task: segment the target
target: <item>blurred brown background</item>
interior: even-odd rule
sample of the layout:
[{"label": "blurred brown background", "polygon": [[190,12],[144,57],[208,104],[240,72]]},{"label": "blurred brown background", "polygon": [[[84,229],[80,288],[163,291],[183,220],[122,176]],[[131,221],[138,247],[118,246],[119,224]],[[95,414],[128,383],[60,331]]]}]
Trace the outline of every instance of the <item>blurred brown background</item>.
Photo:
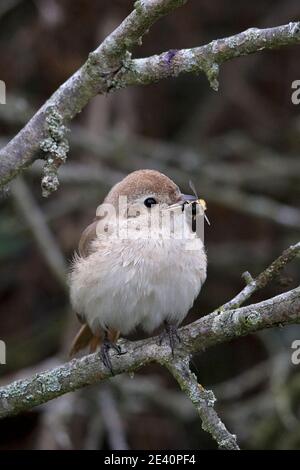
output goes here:
[{"label": "blurred brown background", "polygon": [[[0,380],[2,384],[52,366],[65,359],[76,323],[70,308],[64,274],[83,229],[94,217],[95,210],[109,188],[125,174],[137,168],[156,168],[173,177],[183,190],[188,190],[188,180],[192,178],[200,196],[206,199],[211,226],[206,228],[206,241],[209,264],[207,281],[187,321],[192,321],[227,301],[244,286],[240,275],[248,269],[255,276],[288,246],[299,240],[300,224],[299,198],[300,192],[300,108],[291,103],[291,82],[300,78],[298,45],[229,61],[221,68],[219,93],[212,92],[204,75],[185,75],[145,87],[138,87],[95,98],[71,125],[69,162],[61,169],[61,188],[47,200],[41,197],[39,163],[13,184],[10,195],[0,199],[0,338],[7,344],[7,365],[0,365]],[[108,384],[96,386],[58,399],[25,415],[0,421],[0,448],[87,449],[175,449],[216,448],[210,437],[202,431],[196,412],[165,370],[152,365],[131,377],[117,377]],[[132,9],[132,1],[50,0],[2,0],[0,6],[0,79],[7,83],[7,105],[0,105],[1,145],[19,130],[33,113],[86,59],[88,54]],[[218,346],[193,359],[193,366],[200,383],[215,390],[218,411],[243,448],[300,448],[300,367],[291,363],[291,342],[300,338],[300,326],[267,331]],[[298,20],[300,15],[299,0],[262,0],[253,2],[192,0],[183,7],[156,23],[135,52],[136,58],[171,49],[201,45],[217,38],[237,33],[249,27],[270,27]],[[299,262],[286,268],[285,276],[252,298],[254,302],[291,288],[299,284]]]}]

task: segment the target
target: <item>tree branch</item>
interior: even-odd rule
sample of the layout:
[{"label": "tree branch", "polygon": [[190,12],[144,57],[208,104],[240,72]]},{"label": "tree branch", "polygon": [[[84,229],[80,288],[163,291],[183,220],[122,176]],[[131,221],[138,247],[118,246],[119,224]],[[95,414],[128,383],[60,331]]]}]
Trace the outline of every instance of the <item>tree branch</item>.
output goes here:
[{"label": "tree branch", "polygon": [[[0,151],[0,187],[4,186],[19,173],[36,159],[41,149],[64,160],[66,151],[63,132],[59,133],[57,125],[62,127],[73,119],[84,107],[94,95],[129,86],[146,84],[186,72],[198,73],[204,71],[207,75],[213,89],[218,89],[218,77],[219,67],[222,63],[235,57],[246,55],[266,49],[278,48],[300,42],[300,21],[281,26],[265,29],[250,28],[246,31],[230,37],[213,41],[206,45],[190,49],[172,50],[147,58],[132,60],[129,53],[135,45],[140,43],[140,39],[155,21],[172,10],[184,4],[186,0],[142,0],[135,2],[135,9],[121,24],[89,57],[85,64],[68,80],[62,85],[33,117],[25,127]],[[55,130],[47,123],[55,116]]]},{"label": "tree branch", "polygon": [[[177,346],[175,358],[173,358],[169,346],[165,345],[158,346],[157,337],[135,342],[121,340],[120,344],[126,355],[113,355],[111,359],[115,375],[134,371],[151,362],[158,362],[169,370],[195,405],[201,417],[203,426],[217,441],[220,447],[225,447],[229,449],[237,448],[235,437],[229,433],[212,408],[214,400],[213,394],[203,389],[189,369],[188,364],[190,355],[217,344],[267,328],[287,324],[300,323],[300,287],[294,289],[262,302],[239,308],[232,308],[229,302],[219,309],[187,326],[180,329],[181,343]],[[36,374],[30,378],[14,382],[9,385],[0,388],[0,418],[16,414],[30,409],[64,394],[101,381],[111,377],[110,372],[103,364],[98,353],[74,360],[48,371]],[[244,302],[256,290],[264,286],[280,272],[286,264],[299,254],[300,242],[289,248],[262,273],[247,285],[253,285],[251,292],[243,290],[239,295],[235,297],[233,305],[237,306]]]},{"label": "tree branch", "polygon": [[218,90],[218,80],[219,66],[225,62],[236,57],[248,55],[266,49],[270,49],[279,48],[291,44],[296,44],[300,42],[300,22],[292,22],[285,25],[266,29],[252,28],[238,34],[226,38],[215,40],[208,44],[203,46],[187,49],[178,50],[174,49],[160,54],[145,58],[132,60],[128,61],[115,78],[117,87],[133,85],[143,85],[155,82],[163,78],[171,77],[175,77],[182,73],[192,72],[193,73],[205,72],[213,89]]}]

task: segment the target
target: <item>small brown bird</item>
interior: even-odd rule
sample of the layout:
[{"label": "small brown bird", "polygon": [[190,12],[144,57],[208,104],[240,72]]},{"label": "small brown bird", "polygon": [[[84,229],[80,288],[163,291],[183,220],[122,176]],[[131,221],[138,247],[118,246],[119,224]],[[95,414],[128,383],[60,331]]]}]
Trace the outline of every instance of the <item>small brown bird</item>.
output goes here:
[{"label": "small brown bird", "polygon": [[112,188],[102,204],[98,207],[96,220],[84,230],[79,243],[79,254],[75,255],[70,276],[70,295],[72,305],[81,323],[83,324],[72,345],[71,355],[89,345],[92,352],[101,344],[101,353],[104,364],[111,369],[109,350],[112,346],[120,354],[120,349],[116,342],[120,334],[127,335],[140,326],[149,334],[163,323],[173,352],[178,337],[177,328],[192,306],[206,278],[206,270],[207,262],[203,242],[196,231],[191,226],[191,218],[184,208],[186,202],[196,201],[198,197],[183,195],[176,184],[162,173],[152,170],[139,170],[130,174]]}]

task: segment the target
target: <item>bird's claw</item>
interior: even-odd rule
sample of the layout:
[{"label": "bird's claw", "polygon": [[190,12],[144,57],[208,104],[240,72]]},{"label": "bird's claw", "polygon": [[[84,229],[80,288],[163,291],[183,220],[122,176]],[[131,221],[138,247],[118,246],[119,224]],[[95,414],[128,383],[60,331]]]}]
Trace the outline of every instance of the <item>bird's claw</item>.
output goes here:
[{"label": "bird's claw", "polygon": [[161,346],[162,343],[167,337],[172,353],[173,358],[176,345],[182,342],[176,326],[171,324],[165,323],[165,327],[164,331],[160,334],[159,339],[159,345]]},{"label": "bird's claw", "polygon": [[122,350],[120,346],[115,343],[111,342],[112,341],[105,340],[101,346],[100,353],[101,358],[103,363],[105,367],[109,369],[112,375],[114,375],[114,371],[113,370],[109,352],[110,349],[114,349],[117,353],[118,355],[122,355],[126,353],[121,351]]}]

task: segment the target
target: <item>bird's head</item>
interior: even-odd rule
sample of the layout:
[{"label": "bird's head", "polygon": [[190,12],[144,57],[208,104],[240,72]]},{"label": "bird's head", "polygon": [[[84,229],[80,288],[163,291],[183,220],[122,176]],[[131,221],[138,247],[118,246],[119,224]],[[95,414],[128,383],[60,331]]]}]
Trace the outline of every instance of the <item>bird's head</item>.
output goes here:
[{"label": "bird's head", "polygon": [[196,200],[196,196],[190,196],[182,194],[178,186],[168,177],[159,171],[146,169],[132,172],[112,188],[105,199],[104,203],[114,205],[116,209],[122,196],[127,199],[128,209],[145,208],[150,210],[157,206],[163,209],[176,204],[180,204],[186,201]]},{"label": "bird's head", "polygon": [[140,237],[149,236],[169,238],[176,234],[184,237],[186,224],[192,228],[191,204],[188,209],[183,211],[184,203],[188,202],[197,201],[197,197],[183,194],[175,183],[167,176],[155,170],[147,170],[135,171],[131,173],[113,187],[97,210],[97,234],[107,233],[108,235],[117,234],[139,234]]}]

